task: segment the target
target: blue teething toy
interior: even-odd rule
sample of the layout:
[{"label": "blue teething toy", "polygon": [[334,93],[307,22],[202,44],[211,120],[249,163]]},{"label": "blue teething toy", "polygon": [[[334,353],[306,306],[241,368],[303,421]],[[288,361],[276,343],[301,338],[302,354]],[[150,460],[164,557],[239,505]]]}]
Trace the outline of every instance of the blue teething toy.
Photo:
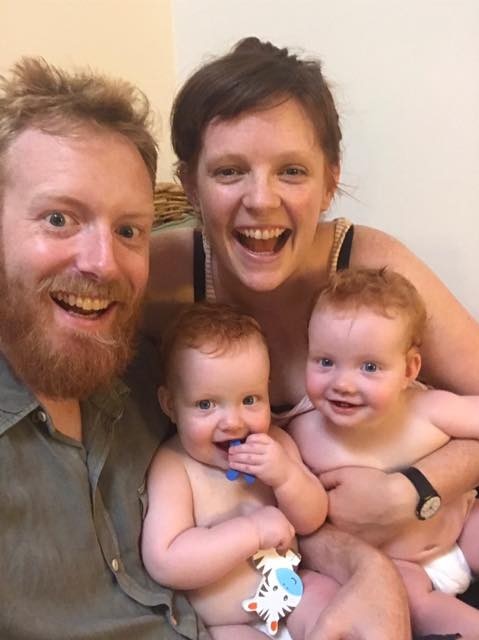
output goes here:
[{"label": "blue teething toy", "polygon": [[[226,476],[228,480],[233,481],[239,478],[240,474],[243,476],[247,484],[251,484],[255,482],[255,476],[250,474],[240,472],[234,469],[228,468],[226,472]],[[231,446],[238,446],[243,442],[239,439],[231,440],[229,444]]]}]

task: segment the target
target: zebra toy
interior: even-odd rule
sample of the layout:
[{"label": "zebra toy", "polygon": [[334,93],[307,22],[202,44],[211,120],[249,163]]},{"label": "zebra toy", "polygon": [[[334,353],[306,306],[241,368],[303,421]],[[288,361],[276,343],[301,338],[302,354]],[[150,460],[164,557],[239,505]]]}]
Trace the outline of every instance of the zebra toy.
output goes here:
[{"label": "zebra toy", "polygon": [[242,604],[243,609],[250,612],[255,611],[261,619],[265,621],[269,634],[273,636],[277,634],[280,619],[292,611],[300,602],[303,591],[303,586],[300,576],[292,569],[300,563],[300,555],[289,549],[285,555],[280,555],[275,549],[259,550],[252,558],[256,568],[262,572],[263,576],[255,594],[252,598],[244,600]]}]

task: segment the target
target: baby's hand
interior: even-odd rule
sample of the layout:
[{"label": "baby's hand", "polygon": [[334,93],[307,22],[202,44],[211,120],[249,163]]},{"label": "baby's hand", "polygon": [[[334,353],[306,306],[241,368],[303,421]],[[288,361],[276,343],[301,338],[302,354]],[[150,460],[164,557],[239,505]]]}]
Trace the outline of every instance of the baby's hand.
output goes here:
[{"label": "baby's hand", "polygon": [[291,460],[281,445],[266,434],[263,433],[259,434],[250,434],[247,438],[244,443],[229,448],[228,455],[229,466],[237,471],[255,476],[263,482],[274,489],[276,489],[284,483],[288,477],[288,470]]},{"label": "baby's hand", "polygon": [[283,551],[291,547],[291,544],[295,534],[294,528],[283,513],[277,507],[271,506],[261,507],[254,511],[248,516],[254,524],[257,531],[259,543],[258,549],[276,548]]}]

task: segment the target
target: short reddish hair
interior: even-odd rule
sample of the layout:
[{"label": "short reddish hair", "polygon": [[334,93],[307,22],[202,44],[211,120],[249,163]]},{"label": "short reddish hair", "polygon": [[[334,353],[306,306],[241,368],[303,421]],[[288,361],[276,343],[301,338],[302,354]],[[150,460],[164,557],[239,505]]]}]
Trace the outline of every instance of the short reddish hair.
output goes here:
[{"label": "short reddish hair", "polygon": [[409,347],[413,346],[417,347],[421,345],[427,320],[427,315],[425,305],[415,286],[402,275],[384,267],[380,269],[352,268],[339,271],[332,276],[326,288],[322,290],[318,297],[314,307],[313,313],[325,308],[330,308],[348,311],[363,308],[371,309],[381,315],[390,318],[397,314],[403,316],[407,321]]},{"label": "short reddish hair", "polygon": [[268,353],[268,348],[264,334],[259,324],[253,317],[239,312],[229,305],[206,303],[197,303],[189,306],[182,310],[165,332],[162,348],[162,360],[163,382],[167,383],[173,371],[175,357],[179,350],[187,348],[197,349],[212,355],[219,355],[246,342],[252,338],[257,338],[259,342],[263,344]]}]

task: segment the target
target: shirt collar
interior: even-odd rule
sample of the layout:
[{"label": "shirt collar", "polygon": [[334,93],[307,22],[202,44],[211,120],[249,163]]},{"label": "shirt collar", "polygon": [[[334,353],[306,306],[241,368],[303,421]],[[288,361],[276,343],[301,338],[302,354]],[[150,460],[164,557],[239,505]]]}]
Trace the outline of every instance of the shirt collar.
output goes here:
[{"label": "shirt collar", "polygon": [[[4,356],[0,352],[0,436],[9,428],[18,422],[25,416],[39,406],[39,402],[31,391],[14,374]],[[108,388],[95,393],[88,399],[100,409],[114,418],[119,417],[123,409],[125,398],[129,391],[128,385],[116,378]]]},{"label": "shirt collar", "polygon": [[3,355],[0,352],[0,435],[4,433],[9,427],[16,423],[22,418],[38,406],[38,401],[27,387],[15,376]]}]

